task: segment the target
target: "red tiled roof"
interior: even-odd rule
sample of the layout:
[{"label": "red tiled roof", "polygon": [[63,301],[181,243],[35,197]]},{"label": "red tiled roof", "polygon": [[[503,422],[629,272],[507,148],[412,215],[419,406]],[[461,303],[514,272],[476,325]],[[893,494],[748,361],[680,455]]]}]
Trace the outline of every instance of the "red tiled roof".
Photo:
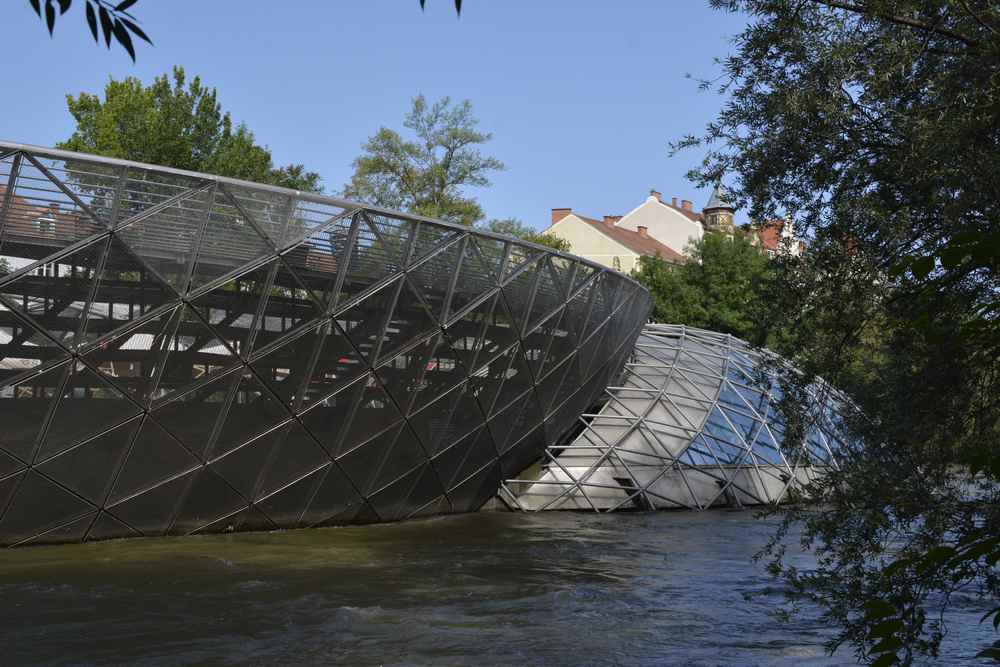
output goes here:
[{"label": "red tiled roof", "polygon": [[[752,230],[760,246],[765,250],[775,251],[779,250],[782,244],[782,232],[786,223],[783,219],[771,219],[753,226]],[[805,250],[805,243],[799,242],[801,250]]]},{"label": "red tiled roof", "polygon": [[685,262],[688,258],[649,236],[643,236],[637,232],[616,226],[604,224],[603,222],[588,218],[577,213],[573,213],[573,215],[600,231],[617,242],[640,255],[647,256],[654,256],[659,255],[664,261],[677,264]]},{"label": "red tiled roof", "polygon": [[785,224],[783,220],[779,219],[768,220],[757,226],[754,231],[759,242],[765,250],[777,250],[781,244],[781,234]]},{"label": "red tiled roof", "polygon": [[704,221],[704,217],[702,213],[684,209],[665,202],[660,201],[662,204],[680,213],[692,221],[700,223]]}]

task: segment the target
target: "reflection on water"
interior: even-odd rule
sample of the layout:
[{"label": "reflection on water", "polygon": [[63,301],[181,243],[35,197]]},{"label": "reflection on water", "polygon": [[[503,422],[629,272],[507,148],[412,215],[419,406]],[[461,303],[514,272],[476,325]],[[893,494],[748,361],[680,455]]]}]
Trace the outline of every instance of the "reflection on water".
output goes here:
[{"label": "reflection on water", "polygon": [[[779,599],[762,569],[749,561],[772,528],[747,512],[714,511],[603,515],[555,513],[536,515],[483,513],[396,524],[259,534],[120,541],[78,546],[32,548],[0,552],[0,642],[3,664],[113,664],[141,662],[148,664],[564,664],[824,665],[855,663],[849,652],[830,659],[821,646],[830,633],[814,614],[782,625],[769,616]],[[993,637],[978,621],[980,607],[972,603],[954,616],[944,658],[952,665]],[[762,593],[746,601],[743,593]]]}]

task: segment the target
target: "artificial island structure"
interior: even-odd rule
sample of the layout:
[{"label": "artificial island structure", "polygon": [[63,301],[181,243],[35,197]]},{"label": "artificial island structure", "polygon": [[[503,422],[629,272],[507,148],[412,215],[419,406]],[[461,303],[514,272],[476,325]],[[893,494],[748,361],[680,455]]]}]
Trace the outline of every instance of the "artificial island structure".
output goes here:
[{"label": "artificial island structure", "polygon": [[507,237],[327,197],[196,173],[17,144],[0,145],[0,545],[372,522],[477,509],[574,426],[622,369],[651,307],[650,295],[629,277],[591,262]]},{"label": "artificial island structure", "polygon": [[820,383],[806,409],[817,418],[802,444],[787,446],[771,356],[718,333],[646,324],[653,300],[642,285],[606,265],[508,237],[344,200],[220,177],[0,141],[0,546],[366,523],[478,510],[494,497],[508,509],[649,509],[773,503],[835,464],[844,398]]}]

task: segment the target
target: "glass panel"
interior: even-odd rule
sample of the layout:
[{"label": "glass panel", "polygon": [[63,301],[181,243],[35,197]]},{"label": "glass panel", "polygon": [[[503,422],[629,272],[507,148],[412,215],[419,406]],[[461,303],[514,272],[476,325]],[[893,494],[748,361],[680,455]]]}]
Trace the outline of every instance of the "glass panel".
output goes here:
[{"label": "glass panel", "polygon": [[36,329],[34,325],[14,315],[12,311],[0,304],[0,388],[5,384],[16,383],[17,379],[26,375],[39,372],[45,366],[49,366],[69,358],[69,351]]},{"label": "glass panel", "polygon": [[[275,247],[280,246],[286,236],[286,227],[295,202],[293,197],[287,194],[226,184],[224,187],[245,214],[251,218],[256,228],[267,236]],[[289,229],[290,234],[296,233],[300,229]]]},{"label": "glass panel", "polygon": [[[363,357],[353,346],[336,322],[328,320],[305,337],[314,340],[315,345],[321,346],[315,354],[315,359],[309,370],[308,380],[302,392],[303,397],[302,406],[308,407],[338,391],[365,373],[368,369]],[[268,364],[287,359],[293,355],[299,359],[297,350],[289,349],[298,342],[304,348],[308,346],[308,340],[298,339],[289,343],[276,352],[278,359]],[[289,377],[293,377],[298,366],[285,364],[282,368],[289,368]],[[289,390],[295,385],[289,385]],[[279,395],[285,395],[279,390]]]},{"label": "glass panel", "polygon": [[163,426],[175,437],[199,457],[203,457],[212,435],[216,423],[226,404],[230,391],[241,378],[241,374],[237,372],[216,379],[191,391],[156,406],[151,414],[159,424]]},{"label": "glass panel", "polygon": [[65,364],[40,374],[25,378],[14,384],[0,387],[0,422],[4,426],[0,430],[0,447],[25,462],[30,462],[42,426],[49,412],[61,395],[62,385],[71,364]]},{"label": "glass panel", "polygon": [[[162,375],[154,394],[155,399],[160,399],[217,375],[239,364],[239,359],[216,332],[206,325],[204,319],[197,314],[191,304],[182,307],[179,317],[179,323],[172,339],[168,343],[168,351]],[[199,309],[205,317],[209,316],[204,306]]]},{"label": "glass panel", "polygon": [[67,347],[76,346],[79,342],[78,336],[98,270],[107,245],[107,238],[102,239],[56,260],[48,262],[0,287],[0,308],[9,307],[28,317],[41,329]]},{"label": "glass panel", "polygon": [[225,186],[218,186],[208,213],[207,223],[198,247],[197,262],[191,280],[189,289],[193,290],[218,278],[266,256],[272,253],[272,248],[257,231],[241,210],[236,207],[233,201],[224,190]]},{"label": "glass panel", "polygon": [[[455,240],[461,235],[460,231],[450,228],[421,221],[418,228],[413,250],[410,256],[410,266],[422,260],[427,256]],[[457,262],[452,264],[447,275],[451,275]],[[384,219],[376,216],[375,220]]]},{"label": "glass panel", "polygon": [[460,256],[464,243],[456,237],[456,241],[449,246],[418,265],[407,270],[407,280],[414,290],[420,296],[435,325],[444,318],[444,310],[446,297],[459,264]]},{"label": "glass panel", "polygon": [[268,295],[263,318],[258,327],[258,331],[254,345],[254,350],[260,350],[290,335],[322,317],[322,310],[309,291],[305,289],[283,261],[279,261],[278,268]]},{"label": "glass panel", "polygon": [[203,468],[198,473],[170,529],[172,534],[187,534],[222,517],[230,515],[247,504],[246,500],[209,468]]},{"label": "glass panel", "polygon": [[171,200],[191,195],[193,190],[208,185],[207,181],[180,175],[154,171],[142,168],[129,167],[127,171],[123,191],[118,203],[119,208],[115,226],[122,226],[130,223],[153,207],[160,206]]},{"label": "glass panel", "polygon": [[506,451],[500,462],[504,478],[516,478],[531,465],[539,460],[546,444],[545,428],[536,428]]},{"label": "glass panel", "polygon": [[274,260],[235,278],[214,289],[195,298],[192,302],[195,308],[204,314],[212,328],[230,347],[244,358],[249,358],[252,347],[254,334],[260,326],[258,315],[261,300],[267,296],[272,273],[279,260]]},{"label": "glass panel", "polygon": [[324,470],[318,470],[305,477],[283,488],[265,499],[261,500],[256,506],[269,517],[272,522],[287,527],[295,527],[300,525],[300,518],[307,507],[317,485],[321,480]]},{"label": "glass panel", "polygon": [[244,445],[228,452],[211,462],[210,467],[221,477],[245,498],[249,500],[259,496],[256,492],[258,482],[268,462],[279,448],[286,431],[285,427],[277,429],[264,434]]},{"label": "glass panel", "polygon": [[471,475],[497,459],[497,453],[491,436],[488,429],[480,428],[443,451],[432,460],[445,487],[450,488],[463,481]]},{"label": "glass panel", "polygon": [[[99,216],[107,215],[102,203],[87,196],[72,198],[26,157],[22,156],[16,160],[19,164],[17,175],[7,208],[0,223],[2,234],[0,238],[0,265],[5,273],[16,271],[72,245],[106,230],[106,222],[92,218],[90,211]],[[0,164],[0,203],[4,200],[11,170],[16,159],[10,158]],[[71,181],[65,186],[80,195],[80,187]],[[58,170],[49,172],[56,178],[65,178],[66,174]],[[49,168],[57,166],[52,160],[44,159],[40,161]],[[84,210],[80,203],[89,208],[90,212]],[[95,209],[90,204],[99,205]]]},{"label": "glass panel", "polygon": [[373,487],[376,476],[386,456],[392,449],[401,432],[405,428],[405,424],[399,424],[389,428],[349,451],[337,459],[337,463],[361,494],[367,496],[378,487]]},{"label": "glass panel", "polygon": [[[317,232],[337,227],[344,230],[343,234],[346,238],[346,231],[349,227],[351,210],[332,203],[310,201],[305,198],[300,198],[285,233],[284,240],[280,245],[286,247],[306,238],[314,236]],[[333,257],[340,258],[340,252],[336,252]]]},{"label": "glass panel", "polygon": [[409,422],[419,438],[429,456],[433,456],[460,439],[484,423],[485,418],[472,392],[466,384],[445,395],[419,412],[409,417]]},{"label": "glass panel", "polygon": [[357,238],[351,251],[346,275],[336,302],[336,308],[339,309],[375,288],[390,276],[401,272],[412,228],[412,223],[379,216],[370,217],[363,212],[358,229]]},{"label": "glass panel", "polygon": [[4,537],[5,543],[12,544],[41,534],[90,512],[95,508],[76,496],[58,486],[37,472],[29,471],[25,476],[0,523],[0,532]]},{"label": "glass panel", "polygon": [[[425,507],[432,501],[442,496],[443,490],[436,472],[432,466],[426,464],[417,474],[416,480],[408,496],[398,508],[398,513],[395,518],[406,518]],[[381,499],[377,497],[372,502],[377,506]]]},{"label": "glass panel", "polygon": [[355,491],[353,486],[337,465],[331,465],[326,470],[325,476],[308,507],[302,517],[302,522],[307,525],[313,525],[321,523],[346,512],[350,508],[359,506],[362,500]]},{"label": "glass panel", "polygon": [[195,192],[135,222],[117,229],[116,234],[139,258],[163,280],[170,284],[175,291],[182,294],[186,292],[189,272],[195,259],[196,249],[212,197],[212,191],[208,189]]},{"label": "glass panel", "polygon": [[284,260],[307,288],[311,290],[324,309],[332,308],[338,273],[350,235],[352,217],[342,217],[324,227],[316,229],[305,236],[305,240],[282,255]]},{"label": "glass panel", "polygon": [[494,413],[504,408],[517,398],[521,396],[533,386],[533,380],[519,345],[511,349],[511,364],[504,374],[503,383],[493,407],[492,412]]},{"label": "glass panel", "polygon": [[157,375],[163,365],[177,325],[177,308],[165,312],[99,343],[92,349],[82,355],[83,359],[117,387],[130,395],[135,401],[144,406],[148,405],[152,397]]},{"label": "glass panel", "polygon": [[147,536],[163,535],[167,530],[180,498],[182,498],[192,479],[199,471],[195,470],[146,492],[128,499],[109,508],[111,513],[118,519]]},{"label": "glass panel", "polygon": [[521,267],[518,274],[501,288],[506,303],[514,317],[517,333],[524,331],[529,317],[533,291],[540,273],[541,262],[536,261]]},{"label": "glass panel", "polygon": [[118,538],[139,536],[138,533],[116,519],[111,515],[106,512],[101,512],[99,516],[91,527],[86,537],[87,541],[101,540]]},{"label": "glass panel", "polygon": [[389,521],[396,520],[405,516],[404,505],[406,499],[412,491],[415,484],[418,480],[418,476],[422,474],[423,470],[416,470],[396,482],[383,489],[372,497],[369,501],[382,521]]},{"label": "glass panel", "polygon": [[511,243],[502,277],[503,282],[505,282],[524,265],[537,259],[542,256],[542,251],[537,250],[515,243]]},{"label": "glass panel", "polygon": [[336,321],[346,333],[353,344],[365,357],[369,364],[374,364],[378,348],[386,335],[386,321],[394,306],[396,297],[402,284],[402,280],[398,279],[391,283],[345,311],[335,316]]},{"label": "glass panel", "polygon": [[490,465],[485,468],[449,491],[449,496],[455,512],[469,512],[478,510],[485,502],[495,495],[501,480],[499,467],[495,465]]},{"label": "glass panel", "polygon": [[326,397],[317,402],[301,415],[301,422],[320,443],[326,451],[330,452],[332,456],[338,456],[342,450],[341,445],[346,432],[346,426],[363,385],[371,380],[366,374],[350,386],[331,396]]},{"label": "glass panel", "polygon": [[378,357],[380,361],[388,358],[403,348],[431,332],[439,329],[440,325],[433,317],[427,303],[420,300],[413,291],[408,281],[405,281],[396,301],[395,309],[385,328],[385,333]]},{"label": "glass panel", "polygon": [[194,469],[200,465],[197,459],[183,446],[154,421],[147,416],[143,422],[130,453],[117,478],[110,502],[114,503],[148,489],[163,481]]},{"label": "glass panel", "polygon": [[[458,269],[459,274],[448,310],[448,320],[491,290],[496,289],[498,282],[497,272],[499,267],[499,260],[502,256],[503,244],[495,241],[486,241],[487,244],[496,244],[489,249],[498,255],[491,261],[485,257],[480,249],[480,245],[474,237],[469,237],[463,248],[461,265]],[[454,266],[451,271],[455,270]]]},{"label": "glass panel", "polygon": [[[564,304],[567,290],[556,270],[552,266],[552,259],[549,258],[540,263],[538,283],[531,305],[527,328],[531,329],[539,322],[549,316]],[[509,292],[511,284],[504,289],[505,295]]]},{"label": "glass panel", "polygon": [[[419,442],[411,429],[404,425],[392,446],[383,452],[383,458],[370,486],[370,492],[376,492],[393,482],[415,467],[427,461],[427,457]],[[442,491],[439,486],[436,495],[440,495]]]},{"label": "glass panel", "polygon": [[351,420],[350,426],[346,433],[341,451],[345,451],[356,443],[362,442],[388,425],[397,423],[402,417],[389,396],[384,390],[374,375],[370,375],[367,381],[362,383],[358,405]]},{"label": "glass panel", "polygon": [[263,472],[260,495],[266,495],[315,470],[330,462],[329,457],[301,425],[293,421],[280,429],[283,433],[283,437],[273,455],[266,470]]},{"label": "glass panel", "polygon": [[37,458],[42,460],[126,420],[140,413],[142,409],[118,390],[113,388],[84,364],[77,362],[64,390],[60,401],[49,425]]},{"label": "glass panel", "polygon": [[112,480],[121,463],[134,434],[142,419],[136,418],[79,446],[75,447],[40,465],[38,469],[97,506],[102,506]]},{"label": "glass panel", "polygon": [[387,361],[377,368],[376,372],[383,385],[403,412],[408,413],[418,394],[425,390],[425,375],[432,374],[431,368],[436,366],[436,361],[432,367],[431,356],[439,346],[440,335],[428,337],[415,346]]},{"label": "glass panel", "polygon": [[227,415],[223,418],[219,432],[211,452],[211,456],[218,456],[248,441],[255,436],[268,430],[291,416],[251,372],[244,372],[229,403]]},{"label": "glass panel", "polygon": [[88,344],[107,336],[176,298],[175,294],[140,262],[117,237],[112,237],[98,284],[92,300],[87,309],[81,344]]}]

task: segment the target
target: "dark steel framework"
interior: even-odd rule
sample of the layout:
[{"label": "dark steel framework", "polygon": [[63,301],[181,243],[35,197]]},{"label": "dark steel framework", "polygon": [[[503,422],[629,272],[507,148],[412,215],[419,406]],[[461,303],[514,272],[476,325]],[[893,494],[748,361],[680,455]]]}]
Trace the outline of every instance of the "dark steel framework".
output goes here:
[{"label": "dark steel framework", "polygon": [[650,310],[650,295],[631,279],[592,263],[517,240],[338,199],[205,175],[17,144],[0,143],[0,544],[80,541],[106,538],[385,521],[430,514],[476,510],[497,492],[502,478],[514,476],[559,441],[619,373]]}]

